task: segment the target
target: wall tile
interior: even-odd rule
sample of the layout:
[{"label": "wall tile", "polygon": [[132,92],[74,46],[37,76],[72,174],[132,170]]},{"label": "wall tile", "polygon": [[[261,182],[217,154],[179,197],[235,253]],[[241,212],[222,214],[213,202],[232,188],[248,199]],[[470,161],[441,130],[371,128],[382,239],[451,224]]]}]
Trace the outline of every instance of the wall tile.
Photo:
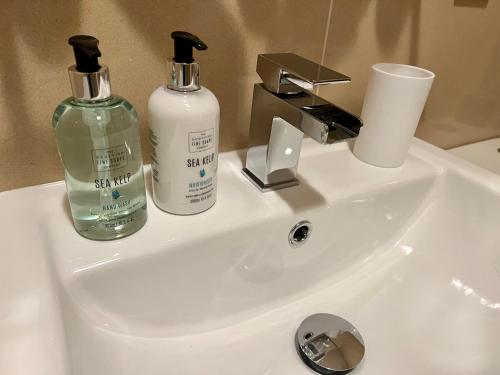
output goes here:
[{"label": "wall tile", "polygon": [[349,110],[360,114],[365,89],[372,65],[378,62],[395,62],[416,65],[429,69],[436,73],[436,78],[416,135],[441,147],[447,148],[500,135],[500,70],[497,65],[500,58],[500,25],[497,20],[500,13],[500,1],[457,0],[453,1],[417,0],[335,0],[327,42],[325,64],[352,77],[352,85],[323,87],[321,94]]},{"label": "wall tile", "polygon": [[429,67],[437,74],[423,121],[418,130],[417,135],[442,147],[447,148],[490,138],[500,136],[500,24],[500,1],[470,1],[439,2],[426,0],[422,2],[419,33],[420,46],[418,54],[418,63]]},{"label": "wall tile", "polygon": [[202,64],[201,83],[215,92],[221,104],[221,150],[230,150],[246,146],[253,83],[259,81],[255,70],[256,54],[267,52],[295,52],[315,61],[321,60],[330,0],[224,0],[196,1],[153,0],[149,1],[121,0],[84,1],[68,0],[55,0],[40,2],[8,2],[0,7],[0,31],[3,37],[0,41],[0,122],[2,130],[0,134],[0,167],[4,172],[0,180],[0,191],[8,189],[62,179],[62,172],[51,127],[51,117],[56,104],[71,94],[67,74],[67,66],[73,62],[72,52],[66,41],[70,35],[82,33],[98,36],[103,55],[102,62],[110,67],[113,92],[128,98],[136,107],[140,115],[145,162],[149,162],[149,146],[146,139],[147,119],[146,108],[148,95],[166,78],[166,59],[171,53],[173,45],[169,33],[176,29],[191,31],[201,37],[209,46],[208,51],[196,55]]}]

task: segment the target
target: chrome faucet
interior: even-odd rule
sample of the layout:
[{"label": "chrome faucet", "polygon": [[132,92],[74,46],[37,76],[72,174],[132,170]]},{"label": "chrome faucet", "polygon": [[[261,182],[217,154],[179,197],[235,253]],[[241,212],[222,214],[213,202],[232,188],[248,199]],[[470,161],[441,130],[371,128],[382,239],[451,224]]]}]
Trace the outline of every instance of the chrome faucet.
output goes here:
[{"label": "chrome faucet", "polygon": [[358,136],[362,122],[360,118],[326,101],[310,92],[317,85],[351,82],[349,77],[291,53],[279,53],[277,54],[259,54],[257,61],[257,71],[263,82],[254,86],[248,149],[243,174],[262,191],[274,190],[296,185],[300,182],[296,177],[301,145],[304,133],[323,145]]}]

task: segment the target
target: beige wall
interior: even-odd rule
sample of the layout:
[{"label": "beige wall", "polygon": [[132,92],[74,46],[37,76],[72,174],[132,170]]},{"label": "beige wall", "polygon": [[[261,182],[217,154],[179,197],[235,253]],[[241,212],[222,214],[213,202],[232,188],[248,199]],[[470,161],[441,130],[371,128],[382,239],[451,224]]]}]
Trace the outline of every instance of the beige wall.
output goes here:
[{"label": "beige wall", "polygon": [[252,86],[258,79],[255,70],[256,54],[264,52],[291,51],[350,75],[354,79],[351,85],[322,88],[320,94],[359,114],[370,65],[376,62],[386,61],[416,64],[433,70],[437,76],[418,135],[440,146],[447,147],[500,135],[500,108],[497,104],[500,92],[500,23],[500,0],[360,0],[176,0],[26,1],[3,2],[0,8],[0,158],[0,191],[30,185],[63,179],[51,126],[52,112],[59,101],[71,94],[66,69],[72,62],[72,53],[66,41],[71,34],[84,33],[95,35],[101,40],[102,62],[110,66],[113,91],[129,99],[136,107],[142,120],[142,132],[145,160],[149,161],[145,131],[147,126],[146,105],[149,94],[165,79],[167,58],[171,52],[170,32],[176,29],[188,30],[200,36],[209,46],[208,51],[197,55],[202,65],[202,83],[214,91],[221,103],[221,150],[246,147]]},{"label": "beige wall", "polygon": [[325,64],[352,77],[352,84],[322,88],[321,95],[356,113],[361,113],[363,95],[370,72],[370,66],[378,62],[396,62],[421,66],[434,72],[436,76],[424,113],[417,131],[417,136],[443,148],[447,148],[485,139],[500,136],[500,0],[334,0],[332,19],[328,35]]}]

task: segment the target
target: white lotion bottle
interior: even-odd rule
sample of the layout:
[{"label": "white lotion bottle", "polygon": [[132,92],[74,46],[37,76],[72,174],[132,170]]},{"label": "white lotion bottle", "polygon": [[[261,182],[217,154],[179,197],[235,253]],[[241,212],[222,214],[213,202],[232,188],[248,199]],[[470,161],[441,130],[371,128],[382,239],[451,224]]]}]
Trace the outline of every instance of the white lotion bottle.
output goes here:
[{"label": "white lotion bottle", "polygon": [[216,202],[219,125],[219,102],[211,91],[199,84],[199,64],[193,60],[193,47],[199,50],[204,50],[208,47],[196,36],[187,32],[175,31],[171,35],[174,40],[175,55],[169,62],[169,72],[168,83],[157,88],[150,97],[148,102],[150,137],[152,148],[152,174],[153,200],[160,209],[173,214],[188,215],[200,213],[210,208]]}]

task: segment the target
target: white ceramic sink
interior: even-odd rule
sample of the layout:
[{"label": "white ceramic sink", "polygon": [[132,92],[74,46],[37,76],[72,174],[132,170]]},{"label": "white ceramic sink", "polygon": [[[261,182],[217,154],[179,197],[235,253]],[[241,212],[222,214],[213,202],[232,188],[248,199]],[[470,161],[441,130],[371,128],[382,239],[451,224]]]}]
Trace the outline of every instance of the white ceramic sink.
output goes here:
[{"label": "white ceramic sink", "polygon": [[446,150],[474,164],[500,175],[500,138],[491,139],[449,149]]},{"label": "white ceramic sink", "polygon": [[[499,374],[500,358],[500,177],[475,167],[424,142],[414,140],[409,158],[401,168],[383,169],[364,164],[353,156],[346,142],[325,147],[305,139],[299,166],[300,186],[262,194],[240,174],[243,153],[225,153],[220,157],[218,202],[210,211],[194,216],[173,216],[161,212],[149,201],[149,218],[145,228],[127,238],[110,242],[95,242],[82,238],[73,230],[67,207],[64,184],[58,183],[2,193],[2,257],[0,279],[0,374],[95,375],[225,374],[294,375],[311,373],[294,350],[294,334],[301,321],[312,313],[326,312],[341,316],[357,326],[366,344],[365,359],[352,374]],[[300,220],[310,220],[314,230],[302,247],[291,248],[288,243],[289,230]]]}]

